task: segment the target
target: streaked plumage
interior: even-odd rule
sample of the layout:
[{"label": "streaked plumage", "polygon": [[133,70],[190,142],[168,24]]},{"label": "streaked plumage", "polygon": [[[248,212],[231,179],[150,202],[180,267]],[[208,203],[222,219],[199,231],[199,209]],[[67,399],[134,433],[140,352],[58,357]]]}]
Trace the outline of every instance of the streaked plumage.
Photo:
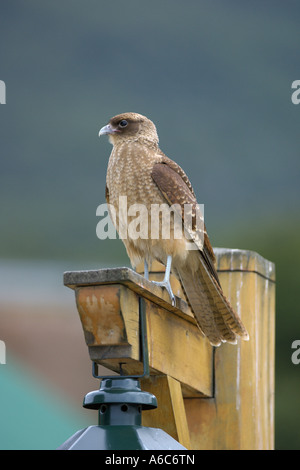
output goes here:
[{"label": "streaked plumage", "polygon": [[[120,196],[127,196],[127,205],[144,204],[151,214],[151,204],[169,204],[166,206],[190,204],[194,222],[197,208],[195,194],[187,176],[180,166],[165,155],[159,148],[156,127],[148,118],[136,113],[125,113],[111,118],[108,125],[102,128],[99,134],[108,134],[113,147],[108,164],[106,193],[107,203],[114,205],[118,215]],[[220,345],[222,341],[236,343],[236,334],[248,340],[247,331],[223,294],[215,267],[215,257],[204,225],[204,243],[201,242],[201,233],[196,234],[197,250],[189,250],[187,245],[195,242],[182,238],[178,240],[171,235],[170,239],[151,239],[150,222],[147,218],[143,223],[148,224],[148,237],[134,239],[129,237],[123,240],[133,267],[145,260],[149,263],[154,259],[166,265],[168,255],[172,255],[172,272],[181,282],[200,329],[213,345]],[[122,224],[129,224],[135,217],[129,216],[127,220],[117,217],[116,226],[118,231],[122,230]],[[184,224],[183,212],[179,211],[177,216],[171,216],[172,224]]]}]

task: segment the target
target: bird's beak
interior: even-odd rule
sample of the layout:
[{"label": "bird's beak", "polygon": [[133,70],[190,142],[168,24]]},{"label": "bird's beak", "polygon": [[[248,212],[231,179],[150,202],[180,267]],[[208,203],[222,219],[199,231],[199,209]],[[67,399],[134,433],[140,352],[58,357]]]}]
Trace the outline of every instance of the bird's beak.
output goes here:
[{"label": "bird's beak", "polygon": [[112,128],[110,124],[109,124],[105,126],[100,129],[99,133],[99,137],[103,135],[115,133],[116,131],[116,130]]}]

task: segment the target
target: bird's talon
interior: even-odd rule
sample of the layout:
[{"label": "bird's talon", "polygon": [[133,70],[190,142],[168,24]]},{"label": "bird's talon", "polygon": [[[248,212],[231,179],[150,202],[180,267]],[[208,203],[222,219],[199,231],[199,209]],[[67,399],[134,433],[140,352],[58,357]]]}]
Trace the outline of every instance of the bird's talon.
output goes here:
[{"label": "bird's talon", "polygon": [[162,281],[162,282],[155,281],[151,281],[156,285],[158,285],[158,286],[166,289],[170,297],[172,306],[176,306],[176,299],[172,291],[170,284],[167,282]]}]

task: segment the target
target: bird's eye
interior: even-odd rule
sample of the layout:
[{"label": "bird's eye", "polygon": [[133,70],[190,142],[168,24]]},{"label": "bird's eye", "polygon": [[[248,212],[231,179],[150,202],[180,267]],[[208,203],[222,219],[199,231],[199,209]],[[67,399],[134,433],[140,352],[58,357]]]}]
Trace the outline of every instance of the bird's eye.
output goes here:
[{"label": "bird's eye", "polygon": [[121,120],[119,124],[119,127],[124,128],[125,128],[128,124],[127,120]]}]

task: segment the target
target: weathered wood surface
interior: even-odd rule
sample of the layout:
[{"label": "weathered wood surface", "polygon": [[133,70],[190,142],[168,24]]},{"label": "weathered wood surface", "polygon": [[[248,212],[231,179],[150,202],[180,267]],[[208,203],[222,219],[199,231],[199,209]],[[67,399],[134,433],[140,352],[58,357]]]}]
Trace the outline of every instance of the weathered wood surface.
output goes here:
[{"label": "weathered wood surface", "polygon": [[191,449],[190,436],[182,393],[182,389],[180,381],[174,379],[166,374],[161,376],[153,376],[141,380],[142,389],[154,394],[157,398],[158,406],[156,410],[143,411],[142,418],[142,425],[157,428],[161,428],[188,449]]},{"label": "weathered wood surface", "polygon": [[[155,412],[147,412],[143,418],[144,424],[162,428],[188,448],[197,449],[272,449],[274,436],[274,364],[275,276],[274,265],[252,251],[215,249],[219,274],[224,293],[241,317],[250,335],[250,342],[238,341],[237,345],[224,344],[217,348],[212,348],[206,339],[201,336],[191,311],[186,301],[179,282],[172,277],[173,292],[177,295],[176,307],[172,306],[166,291],[148,281],[144,277],[128,268],[122,268],[94,271],[65,272],[64,283],[75,290],[77,305],[91,359],[117,372],[121,361],[124,372],[140,375],[142,369],[139,332],[138,296],[143,296],[146,301],[146,311],[149,359],[151,378],[142,380],[142,389],[151,391],[155,389],[160,409]],[[164,269],[156,262],[152,267],[151,280],[163,278]],[[181,388],[183,395],[178,392]]]},{"label": "weathered wood surface", "polygon": [[[202,337],[190,310],[186,302],[181,299],[177,298],[177,305],[181,306],[183,310],[171,305],[169,295],[161,288],[146,280],[140,275],[127,268],[121,268],[112,270],[86,271],[65,273],[64,283],[75,290],[77,307],[82,324],[91,359],[96,362],[118,373],[120,362],[125,373],[130,374],[141,374],[143,369],[140,347],[139,303],[137,298],[142,294],[146,303],[146,314],[149,360],[151,375],[158,375],[165,374],[181,382],[184,396],[212,396],[213,390],[213,350],[206,338]],[[201,368],[200,372],[197,361],[191,361],[191,357],[201,357]]]},{"label": "weathered wood surface", "polygon": [[[192,313],[186,301],[181,297],[176,296],[176,306],[173,307],[170,301],[170,298],[166,290],[158,286],[147,280],[140,274],[127,267],[120,268],[116,268],[85,271],[74,271],[64,273],[64,284],[69,287],[74,289],[86,286],[93,286],[115,284],[120,284],[125,286],[147,299],[179,315],[185,314],[189,316],[191,322],[196,323]],[[172,284],[178,282],[173,276],[172,278]],[[156,263],[156,265],[161,272],[162,266]],[[153,281],[153,275],[149,278]],[[175,288],[174,294],[178,293]]]},{"label": "weathered wood surface", "polygon": [[185,399],[185,404],[189,426],[192,449],[273,449],[274,443],[274,364],[275,300],[275,269],[273,264],[255,253],[248,251],[220,249],[216,250],[220,280],[225,294],[241,317],[248,330],[250,337],[249,342],[239,341],[237,346],[225,344],[215,350],[215,361],[214,368],[215,374],[214,397],[206,400],[194,400]]}]

